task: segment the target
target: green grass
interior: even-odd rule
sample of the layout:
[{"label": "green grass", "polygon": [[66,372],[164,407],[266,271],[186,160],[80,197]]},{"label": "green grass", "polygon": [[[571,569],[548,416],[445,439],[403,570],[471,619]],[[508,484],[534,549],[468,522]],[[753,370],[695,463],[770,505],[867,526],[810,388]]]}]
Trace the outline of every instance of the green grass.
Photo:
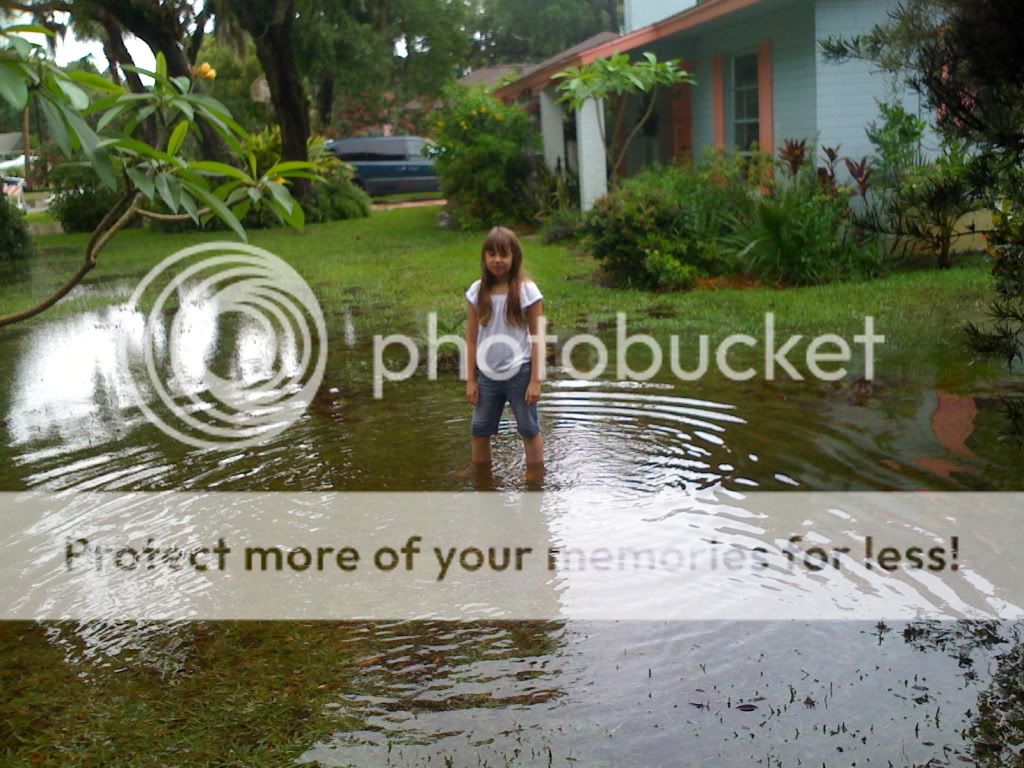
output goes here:
[{"label": "green grass", "polygon": [[[874,315],[878,331],[887,337],[882,354],[898,361],[901,369],[912,371],[922,363],[950,353],[967,356],[961,325],[968,320],[981,320],[993,295],[989,268],[983,259],[970,258],[951,270],[917,269],[870,281],[785,289],[770,288],[701,290],[683,294],[661,294],[605,287],[596,279],[597,267],[590,257],[559,245],[543,245],[535,236],[524,238],[527,267],[546,295],[545,310],[553,334],[564,335],[578,328],[606,332],[618,311],[627,313],[630,332],[643,331],[664,339],[676,333],[685,339],[708,333],[714,341],[734,332],[762,337],[765,312],[774,312],[778,335],[836,333],[849,338],[863,330],[864,315]],[[251,232],[251,242],[284,258],[307,280],[319,298],[328,320],[348,309],[382,332],[423,333],[428,312],[436,311],[445,326],[465,314],[464,289],[479,276],[479,249],[484,233],[453,232],[436,227],[437,206],[374,213],[371,218],[311,226],[302,233],[281,229]],[[0,279],[6,287],[0,298],[0,313],[8,313],[41,299],[77,268],[88,234],[39,236],[40,254],[31,265],[0,265]],[[87,279],[88,283],[120,282],[132,286],[162,258],[182,247],[215,239],[210,233],[158,234],[145,230],[130,230],[119,234],[100,257],[100,264]],[[64,301],[32,323],[110,303],[108,296],[87,293]]]},{"label": "green grass", "polygon": [[387,203],[420,200],[438,200],[443,198],[442,192],[439,191],[435,192],[416,192],[398,193],[374,197],[373,202]]}]

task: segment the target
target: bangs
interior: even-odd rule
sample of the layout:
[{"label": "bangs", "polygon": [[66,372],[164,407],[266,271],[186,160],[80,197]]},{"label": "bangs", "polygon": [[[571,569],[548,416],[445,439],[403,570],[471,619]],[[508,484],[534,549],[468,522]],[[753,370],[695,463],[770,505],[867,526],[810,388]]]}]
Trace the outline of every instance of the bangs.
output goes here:
[{"label": "bangs", "polygon": [[512,231],[504,227],[494,227],[489,232],[482,246],[482,252],[489,252],[515,255],[517,242],[515,235]]}]

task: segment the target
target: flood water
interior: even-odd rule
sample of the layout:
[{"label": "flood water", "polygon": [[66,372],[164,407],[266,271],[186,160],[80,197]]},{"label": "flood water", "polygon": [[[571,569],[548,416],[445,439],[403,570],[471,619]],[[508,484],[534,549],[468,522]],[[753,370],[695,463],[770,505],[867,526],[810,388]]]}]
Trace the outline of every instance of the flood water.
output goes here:
[{"label": "flood water", "polygon": [[[514,425],[503,422],[492,473],[468,468],[469,409],[454,373],[388,385],[388,397],[373,400],[369,366],[374,328],[370,317],[347,311],[331,317],[327,374],[312,405],[298,422],[260,447],[224,452],[193,449],[164,436],[135,406],[116,352],[120,337],[138,335],[142,315],[116,305],[0,333],[0,490],[26,490],[524,491],[581,489],[624,500],[662,493],[687,494],[806,490],[1023,490],[1024,455],[997,439],[1004,386],[952,355],[928,369],[861,384],[736,383],[708,378],[697,384],[573,380],[555,366],[540,405],[548,465],[544,477],[528,479]],[[646,622],[567,621],[525,624],[432,622],[349,624],[335,628],[345,642],[366,650],[354,679],[328,706],[339,718],[339,730],[307,746],[303,761],[332,765],[813,765],[947,765],[969,747],[962,734],[1007,644],[972,645],[956,628],[932,627],[925,633],[861,622]],[[78,667],[154,657],[173,675],[189,674],[192,626],[95,625],[51,628],[49,641],[68,647],[68,664]],[[217,326],[197,309],[206,336],[180,341],[167,329],[164,351],[178,350],[199,372],[212,359],[233,377],[263,378],[275,362],[262,347],[258,328]],[[657,518],[629,522],[656,531]],[[611,524],[595,514],[593,527]]]}]

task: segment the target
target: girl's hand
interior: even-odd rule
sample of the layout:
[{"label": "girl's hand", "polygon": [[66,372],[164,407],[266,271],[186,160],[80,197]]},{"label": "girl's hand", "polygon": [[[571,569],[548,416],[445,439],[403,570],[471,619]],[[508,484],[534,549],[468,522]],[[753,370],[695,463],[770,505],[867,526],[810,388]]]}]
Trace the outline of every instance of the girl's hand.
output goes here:
[{"label": "girl's hand", "polygon": [[539,402],[541,395],[541,385],[539,381],[530,381],[526,390],[525,396],[525,400],[528,405],[534,405]]},{"label": "girl's hand", "polygon": [[478,384],[474,381],[467,381],[466,386],[466,395],[469,403],[474,406],[478,406],[479,396]]}]

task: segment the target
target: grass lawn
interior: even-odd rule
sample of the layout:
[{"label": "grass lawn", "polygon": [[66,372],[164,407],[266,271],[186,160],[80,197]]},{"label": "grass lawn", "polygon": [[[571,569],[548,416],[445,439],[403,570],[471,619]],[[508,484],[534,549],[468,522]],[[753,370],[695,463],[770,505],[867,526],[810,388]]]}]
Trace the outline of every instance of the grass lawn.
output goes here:
[{"label": "grass lawn", "polygon": [[[658,294],[604,287],[595,277],[596,265],[589,256],[530,237],[525,239],[526,265],[546,295],[545,309],[552,333],[565,334],[572,329],[605,329],[619,311],[627,313],[630,331],[645,331],[658,337],[710,335],[713,341],[734,332],[763,336],[764,312],[774,312],[779,335],[835,333],[848,337],[863,331],[864,315],[874,315],[878,331],[888,336],[882,353],[899,356],[907,368],[951,345],[966,355],[961,328],[965,320],[982,320],[992,295],[992,280],[984,258],[970,257],[951,270],[922,269],[894,273],[884,279],[802,288],[725,288],[681,294]],[[417,333],[426,329],[426,312],[437,311],[443,325],[464,315],[463,291],[479,274],[480,233],[451,232],[436,227],[437,207],[425,207],[374,213],[372,218],[310,226],[302,233],[282,229],[251,232],[251,242],[284,258],[302,274],[317,294],[327,316],[356,308],[383,331]],[[0,313],[8,313],[41,299],[76,268],[88,234],[39,236],[40,255],[28,266],[1,265]],[[87,283],[101,286],[119,282],[126,293],[160,259],[187,245],[229,236],[225,233],[157,234],[143,229],[120,233],[101,255],[99,265],[87,278]],[[67,299],[32,323],[111,302],[109,291],[81,291],[79,296]]]}]

